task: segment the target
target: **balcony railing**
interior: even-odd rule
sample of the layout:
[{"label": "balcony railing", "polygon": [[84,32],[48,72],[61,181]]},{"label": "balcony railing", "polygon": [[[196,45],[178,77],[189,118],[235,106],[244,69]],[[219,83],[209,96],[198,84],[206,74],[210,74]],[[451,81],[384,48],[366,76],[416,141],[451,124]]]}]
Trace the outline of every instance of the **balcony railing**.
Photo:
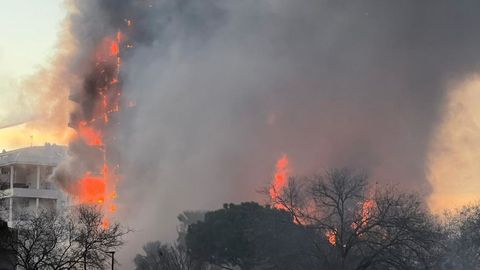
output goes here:
[{"label": "balcony railing", "polygon": [[58,199],[59,195],[59,194],[57,190],[47,189],[41,189],[19,188],[14,188],[12,189],[8,189],[0,191],[0,198],[11,197],[35,198],[46,199]]},{"label": "balcony railing", "polygon": [[[17,188],[36,189],[36,185],[29,184],[25,183],[13,183],[13,187],[16,188]],[[40,189],[46,189],[51,190],[55,189],[55,187],[52,183],[46,182],[42,182],[40,185]],[[0,191],[3,190],[10,189],[10,183],[8,182],[0,182]]]}]

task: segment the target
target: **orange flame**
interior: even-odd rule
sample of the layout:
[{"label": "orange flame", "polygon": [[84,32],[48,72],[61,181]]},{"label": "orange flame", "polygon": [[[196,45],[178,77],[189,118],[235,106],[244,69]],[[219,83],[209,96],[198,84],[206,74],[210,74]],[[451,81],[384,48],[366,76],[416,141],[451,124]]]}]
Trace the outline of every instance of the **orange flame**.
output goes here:
[{"label": "orange flame", "polygon": [[333,246],[337,245],[336,244],[336,231],[334,230],[327,230],[325,233],[325,235],[327,239],[328,242]]},{"label": "orange flame", "polygon": [[[102,223],[102,227],[109,227],[109,223],[108,214],[116,211],[117,207],[114,202],[116,198],[115,188],[118,177],[116,174],[118,168],[118,164],[113,164],[109,158],[109,139],[104,132],[114,118],[112,118],[112,114],[120,110],[121,90],[119,88],[120,60],[120,43],[122,40],[122,34],[119,30],[114,36],[104,38],[95,53],[96,64],[95,67],[100,76],[105,76],[105,81],[109,80],[110,84],[106,87],[102,86],[97,89],[98,93],[100,97],[100,101],[94,111],[94,115],[92,119],[80,121],[76,128],[78,136],[90,146],[99,149],[103,154],[103,163],[99,167],[99,171],[95,172],[95,177],[89,171],[78,182],[76,194],[80,204],[94,204],[101,205],[103,210],[107,216]],[[107,68],[114,68],[113,74],[106,72]]]},{"label": "orange flame", "polygon": [[103,178],[98,177],[94,177],[90,175],[87,175],[79,181],[79,196],[78,198],[80,203],[91,204],[102,204],[105,200],[106,184]]},{"label": "orange flame", "polygon": [[112,42],[111,47],[111,55],[118,55],[119,51],[119,44],[116,42]]},{"label": "orange flame", "polygon": [[[270,197],[273,202],[277,201],[280,195],[281,190],[284,188],[287,182],[289,170],[288,165],[289,167],[289,161],[287,155],[284,155],[277,161],[276,166],[276,171],[273,178],[271,186],[269,190]],[[278,209],[284,209],[286,208],[282,205],[278,203],[274,203],[274,207]]]},{"label": "orange flame", "polygon": [[362,202],[362,207],[360,213],[360,220],[356,221],[351,224],[352,229],[356,229],[359,227],[365,227],[368,223],[376,206],[376,202],[372,199],[366,199],[366,200]]},{"label": "orange flame", "polygon": [[374,209],[376,205],[375,201],[371,199],[368,199],[363,202],[362,207],[361,215],[362,219],[362,224],[366,224],[370,218]]},{"label": "orange flame", "polygon": [[100,132],[88,126],[86,121],[82,121],[79,123],[78,130],[79,135],[88,145],[95,146],[99,146],[103,144],[102,140],[102,136]]}]

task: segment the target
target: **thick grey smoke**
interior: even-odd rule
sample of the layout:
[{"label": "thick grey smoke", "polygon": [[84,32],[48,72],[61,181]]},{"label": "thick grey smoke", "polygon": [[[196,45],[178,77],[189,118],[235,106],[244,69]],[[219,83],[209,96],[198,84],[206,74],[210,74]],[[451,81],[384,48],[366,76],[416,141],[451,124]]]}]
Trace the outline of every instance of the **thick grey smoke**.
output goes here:
[{"label": "thick grey smoke", "polygon": [[292,1],[273,0],[269,1],[183,1],[181,6],[156,15],[165,23],[150,47],[138,47],[125,73],[129,75],[124,88],[137,103],[136,110],[123,129],[127,175],[120,193],[130,221],[139,231],[131,245],[138,247],[148,239],[165,238],[174,236],[175,215],[181,210],[219,207],[222,202],[258,199],[256,191],[270,180],[276,159],[283,153],[289,154],[294,174],[308,174],[333,166],[349,166],[367,169],[375,180],[396,183],[428,194],[431,188],[425,178],[426,155],[430,138],[439,118],[446,91],[446,82],[467,75],[478,67],[480,38],[475,29],[480,19],[475,13],[480,6],[478,1],[324,1],[309,0]]},{"label": "thick grey smoke", "polygon": [[[69,126],[76,130],[77,136],[70,142],[67,160],[56,168],[51,178],[65,190],[75,195],[81,195],[79,191],[82,184],[79,180],[86,176],[95,175],[97,183],[97,190],[103,190],[99,181],[103,181],[106,191],[97,192],[91,201],[105,201],[105,193],[113,193],[115,178],[111,175],[118,175],[117,167],[120,160],[117,148],[116,133],[119,122],[118,112],[123,103],[121,90],[123,81],[119,74],[123,59],[128,59],[132,44],[148,44],[152,39],[153,35],[149,33],[147,27],[141,27],[143,20],[148,20],[149,16],[143,16],[151,5],[141,1],[89,1],[68,1],[71,10],[68,22],[73,41],[75,51],[72,58],[68,62],[68,71],[72,76],[69,99],[75,103],[74,110],[70,113]],[[133,20],[139,23],[139,29],[132,32],[131,24]]]},{"label": "thick grey smoke", "polygon": [[[77,1],[79,13],[72,17],[73,27],[80,40],[89,41],[99,39],[97,33],[112,28],[126,18],[134,18],[134,28],[132,38],[135,48],[126,58],[122,72],[124,95],[137,103],[136,107],[124,113],[119,138],[123,161],[119,200],[123,218],[136,230],[125,253],[132,257],[147,240],[173,238],[175,233],[175,217],[181,210],[219,207],[224,202],[259,199],[257,191],[270,180],[276,159],[284,153],[289,155],[294,174],[310,174],[336,165],[367,169],[376,181],[384,181],[414,188],[427,195],[431,189],[425,177],[427,151],[430,139],[438,121],[447,90],[446,82],[461,78],[478,69],[480,62],[480,36],[476,28],[480,25],[480,2],[471,0],[453,1],[432,1],[242,0],[205,1],[191,0],[110,0],[98,5],[93,1]],[[86,56],[80,52],[79,59]]]}]

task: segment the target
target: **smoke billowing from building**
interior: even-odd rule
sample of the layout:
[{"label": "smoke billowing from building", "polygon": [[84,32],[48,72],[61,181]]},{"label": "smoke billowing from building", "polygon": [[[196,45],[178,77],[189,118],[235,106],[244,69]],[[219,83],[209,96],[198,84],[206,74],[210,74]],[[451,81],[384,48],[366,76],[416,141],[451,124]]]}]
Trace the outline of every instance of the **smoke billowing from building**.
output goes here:
[{"label": "smoke billowing from building", "polygon": [[[93,55],[104,38],[124,29],[128,19],[133,23],[126,45],[134,47],[124,51],[120,73],[122,95],[136,104],[135,108],[120,112],[121,125],[115,127],[110,143],[122,160],[118,199],[122,217],[128,217],[128,223],[138,231],[130,244],[136,248],[151,238],[169,237],[174,230],[176,213],[186,209],[219,207],[223,202],[258,199],[256,191],[270,180],[275,161],[283,152],[289,155],[293,174],[309,174],[334,166],[347,166],[367,170],[374,180],[415,188],[427,196],[432,189],[425,176],[430,140],[439,121],[448,91],[448,83],[476,72],[480,62],[480,36],[475,32],[480,20],[476,13],[480,5],[478,1],[359,1],[275,0],[255,1],[133,0],[81,1],[73,1],[69,24],[76,41],[76,52],[69,69],[77,78],[73,93],[80,94],[80,106],[72,115],[72,119],[92,119],[91,109],[99,102],[99,95],[88,91]],[[91,161],[81,145],[74,141],[70,148],[73,161],[62,171],[67,175]]]},{"label": "smoke billowing from building", "polygon": [[76,201],[82,203],[101,204],[104,210],[112,213],[116,212],[117,185],[119,180],[120,158],[117,140],[118,126],[120,122],[119,115],[123,106],[126,102],[122,96],[122,87],[121,70],[124,59],[128,59],[129,50],[133,48],[134,44],[141,44],[148,39],[148,33],[141,31],[133,31],[133,20],[141,22],[142,11],[149,9],[150,5],[146,3],[123,1],[72,1],[69,22],[73,41],[76,45],[74,54],[70,62],[70,72],[73,76],[70,86],[70,99],[75,105],[70,115],[69,126],[75,130],[76,134],[72,139],[69,145],[69,157],[64,163],[57,167],[51,178],[65,190],[75,196]]}]

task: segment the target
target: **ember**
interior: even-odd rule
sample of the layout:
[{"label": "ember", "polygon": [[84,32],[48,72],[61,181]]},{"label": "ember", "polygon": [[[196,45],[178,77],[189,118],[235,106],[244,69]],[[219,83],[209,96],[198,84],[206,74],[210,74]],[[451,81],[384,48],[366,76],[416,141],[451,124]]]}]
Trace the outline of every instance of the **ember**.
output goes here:
[{"label": "ember", "polygon": [[328,242],[333,246],[337,245],[336,244],[336,231],[332,230],[327,230],[325,234],[326,237]]}]

